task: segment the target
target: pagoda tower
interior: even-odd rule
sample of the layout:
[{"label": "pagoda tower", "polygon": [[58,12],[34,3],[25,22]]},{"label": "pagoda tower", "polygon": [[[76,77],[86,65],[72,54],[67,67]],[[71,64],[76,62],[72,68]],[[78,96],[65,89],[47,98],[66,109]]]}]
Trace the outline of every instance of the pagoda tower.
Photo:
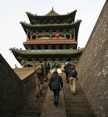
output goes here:
[{"label": "pagoda tower", "polygon": [[39,60],[41,60],[45,62],[48,61],[53,62],[58,61],[62,63],[62,62],[67,61],[73,62],[76,60],[78,61],[80,56],[82,53],[83,49],[77,49],[78,39],[78,32],[81,21],[81,20],[74,21],[75,19],[76,11],[78,10],[75,10],[72,12],[65,15],[59,15],[58,12],[57,14],[53,8],[52,9],[50,12],[43,16],[35,15],[29,12],[26,12],[30,22],[29,24],[25,22],[20,22],[27,36],[26,35],[26,40],[23,44],[26,49],[25,50],[13,48],[10,49],[14,55],[15,57],[23,67],[33,67],[33,65],[38,63]]}]

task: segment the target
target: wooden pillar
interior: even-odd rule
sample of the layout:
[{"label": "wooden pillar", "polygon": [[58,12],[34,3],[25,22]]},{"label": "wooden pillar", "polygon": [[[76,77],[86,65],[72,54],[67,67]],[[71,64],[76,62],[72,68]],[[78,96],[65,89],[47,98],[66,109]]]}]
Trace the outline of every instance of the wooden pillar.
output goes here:
[{"label": "wooden pillar", "polygon": [[52,39],[52,34],[50,34],[50,39]]},{"label": "wooden pillar", "polygon": [[70,34],[70,39],[72,39],[72,34]]},{"label": "wooden pillar", "polygon": [[64,34],[64,39],[66,39],[66,34]]},{"label": "wooden pillar", "polygon": [[27,29],[27,33],[26,42],[28,39],[28,31]]},{"label": "wooden pillar", "polygon": [[36,34],[36,39],[38,39],[38,34]]},{"label": "wooden pillar", "polygon": [[30,33],[30,40],[32,40],[32,33]]},{"label": "wooden pillar", "polygon": [[74,30],[74,42],[75,40],[75,28]]}]

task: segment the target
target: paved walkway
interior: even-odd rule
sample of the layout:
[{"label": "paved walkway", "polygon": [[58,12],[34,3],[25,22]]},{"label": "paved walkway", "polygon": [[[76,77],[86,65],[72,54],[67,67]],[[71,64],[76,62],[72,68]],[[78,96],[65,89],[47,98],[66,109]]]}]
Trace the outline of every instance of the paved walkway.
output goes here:
[{"label": "paved walkway", "polygon": [[[57,71],[60,75],[62,72],[63,71],[59,68],[58,67]],[[55,69],[53,69],[49,72],[53,73]]]},{"label": "paved walkway", "polygon": [[42,111],[41,116],[42,117],[67,117],[66,112],[64,99],[63,90],[60,91],[59,102],[57,108],[54,104],[54,100],[53,93],[48,87],[48,89],[45,100]]},{"label": "paved walkway", "polygon": [[[78,82],[77,83],[77,90],[76,95],[73,96],[71,91],[70,88],[69,83],[68,85],[66,81],[65,80],[65,74],[63,73],[61,73],[61,69],[58,69],[59,75],[61,75],[63,79],[64,84],[63,88],[64,87],[62,91],[60,91],[60,94],[59,103],[57,107],[54,105],[53,92],[48,88],[44,104],[42,110],[41,117],[68,117],[66,116],[71,117],[96,117],[95,113],[94,115],[94,110],[92,110],[91,106],[84,94],[84,93],[80,86]],[[54,71],[53,69],[51,73]]]}]

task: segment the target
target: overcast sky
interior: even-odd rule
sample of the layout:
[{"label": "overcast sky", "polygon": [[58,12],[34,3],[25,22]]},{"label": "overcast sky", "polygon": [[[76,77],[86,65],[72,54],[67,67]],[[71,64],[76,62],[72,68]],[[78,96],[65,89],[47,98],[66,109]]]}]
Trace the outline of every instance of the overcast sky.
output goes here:
[{"label": "overcast sky", "polygon": [[13,68],[16,63],[17,65],[17,66],[21,67],[9,49],[9,48],[13,47],[25,49],[22,43],[26,41],[26,35],[22,27],[19,22],[24,21],[28,23],[29,23],[28,17],[27,16],[25,12],[30,12],[34,14],[40,15],[44,15],[48,13],[52,8],[58,13],[62,15],[73,11],[77,9],[76,18],[75,16],[75,21],[81,19],[82,21],[79,28],[78,41],[78,47],[85,47],[86,44],[92,31],[95,24],[98,18],[101,11],[106,0],[0,0],[0,52],[12,68]]}]

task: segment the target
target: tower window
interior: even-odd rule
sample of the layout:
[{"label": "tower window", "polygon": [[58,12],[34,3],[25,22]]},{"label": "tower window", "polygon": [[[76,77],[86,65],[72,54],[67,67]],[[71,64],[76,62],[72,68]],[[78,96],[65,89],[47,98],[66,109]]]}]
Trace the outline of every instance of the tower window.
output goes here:
[{"label": "tower window", "polygon": [[32,39],[36,39],[36,35],[32,35]]},{"label": "tower window", "polygon": [[47,24],[47,20],[44,20],[43,23],[46,24]]},{"label": "tower window", "polygon": [[68,34],[66,35],[67,39],[70,39],[70,35]]},{"label": "tower window", "polygon": [[50,24],[53,24],[55,22],[52,20],[50,20]]},{"label": "tower window", "polygon": [[56,20],[57,24],[60,24],[60,20]]},{"label": "tower window", "polygon": [[47,30],[46,28],[46,32],[49,32],[48,28]]}]

